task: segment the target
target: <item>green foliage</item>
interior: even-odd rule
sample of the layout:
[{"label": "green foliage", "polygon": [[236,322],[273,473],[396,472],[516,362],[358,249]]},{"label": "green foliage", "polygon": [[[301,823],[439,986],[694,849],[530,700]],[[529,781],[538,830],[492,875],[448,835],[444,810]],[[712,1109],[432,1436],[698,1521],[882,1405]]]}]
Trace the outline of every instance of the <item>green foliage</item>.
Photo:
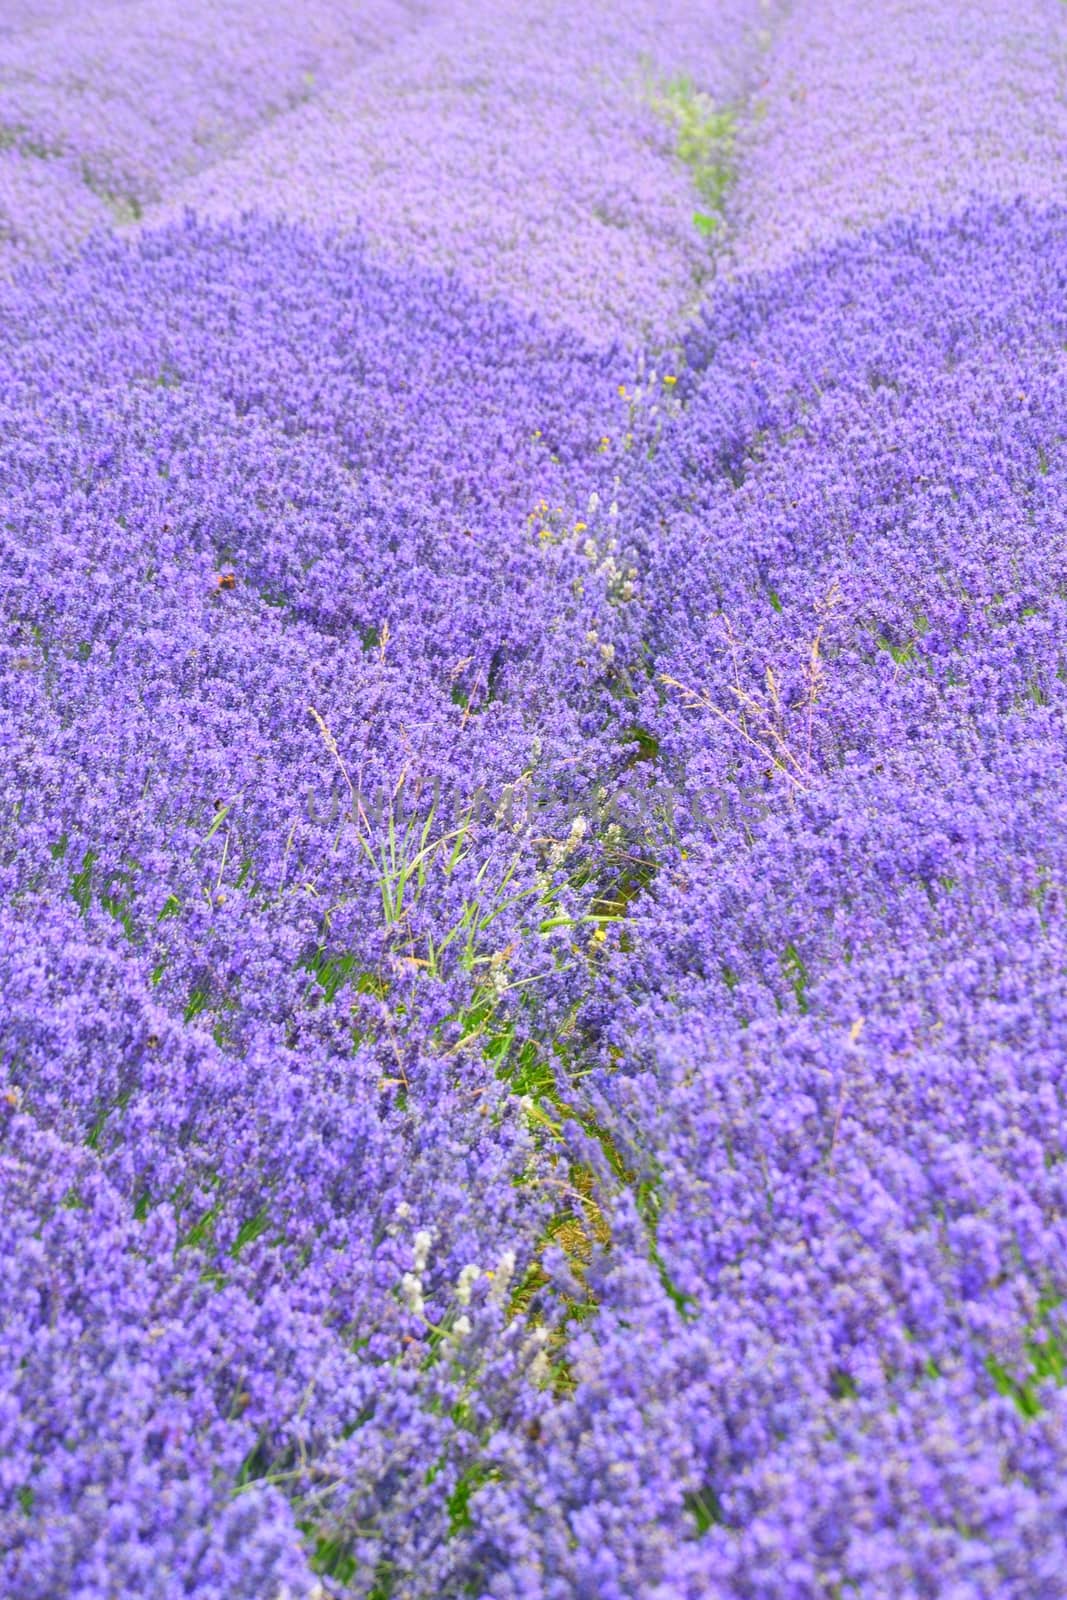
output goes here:
[{"label": "green foliage", "polygon": [[462,1531],[472,1526],[472,1518],[470,1512],[470,1502],[475,1491],[493,1476],[493,1469],[482,1463],[475,1463],[462,1474],[446,1502],[449,1518],[449,1536],[453,1537]]},{"label": "green foliage", "polygon": [[314,1550],[311,1559],[312,1570],[322,1576],[332,1578],[344,1585],[348,1584],[357,1572],[357,1561],[350,1548],[349,1541],[341,1537],[328,1538],[319,1536],[315,1542]]},{"label": "green foliage", "polygon": [[100,896],[100,904],[105,911],[121,924],[128,940],[133,943],[135,939],[135,928],[133,920],[131,901],[114,894],[106,894]]},{"label": "green foliage", "polygon": [[720,225],[722,207],[735,173],[736,116],[730,107],[720,107],[685,74],[670,79],[651,95],[652,108],[675,129],[675,154],[689,168],[694,186],[704,205],[693,216],[694,226],[706,236],[714,233]]},{"label": "green foliage", "polygon": [[89,848],[84,855],[80,871],[73,876],[71,884],[71,893],[83,914],[87,913],[92,898],[92,872],[97,853]]},{"label": "green foliage", "polygon": [[178,1243],[178,1248],[196,1248],[210,1245],[214,1239],[215,1229],[221,1209],[220,1202],[216,1203],[203,1213]]},{"label": "green foliage", "polygon": [[236,1260],[244,1247],[259,1237],[266,1231],[269,1224],[269,1218],[267,1210],[263,1208],[243,1224],[239,1230],[230,1252],[232,1257]]},{"label": "green foliage", "polygon": [[687,1492],[683,1498],[685,1509],[695,1520],[697,1537],[702,1537],[714,1526],[723,1524],[725,1520],[722,1506],[717,1493],[712,1485],[704,1483],[699,1490]]},{"label": "green foliage", "polygon": [[191,1022],[206,1009],[210,998],[209,989],[203,985],[197,985],[191,992],[183,1014],[183,1020],[187,1023]]},{"label": "green foliage", "polygon": [[993,1355],[986,1360],[986,1368],[998,1392],[1012,1399],[1023,1417],[1030,1420],[1039,1415],[1043,1408],[1039,1393],[1040,1387],[1050,1380],[1060,1387],[1067,1383],[1067,1331],[1061,1319],[1053,1321],[1053,1313],[1061,1308],[1061,1296],[1048,1292],[1039,1300],[1037,1313],[1028,1331],[1024,1346],[1028,1369],[1020,1376],[1011,1372]]},{"label": "green foliage", "polygon": [[327,1002],[332,1003],[338,992],[348,981],[356,964],[356,955],[352,952],[330,953],[321,946],[302,964],[323,991]]},{"label": "green foliage", "polygon": [[654,762],[658,760],[660,755],[660,744],[657,737],[639,724],[633,724],[622,731],[621,742],[636,744],[637,748],[628,764],[634,764],[645,761]]},{"label": "green foliage", "polygon": [[897,645],[879,633],[877,640],[879,647],[889,652],[898,666],[906,666],[910,664],[914,655],[916,641],[911,640],[902,645]]},{"label": "green foliage", "polygon": [[808,1011],[807,988],[809,977],[807,969],[794,943],[790,941],[786,946],[782,959],[783,972],[793,990],[799,1010],[802,1014]]}]

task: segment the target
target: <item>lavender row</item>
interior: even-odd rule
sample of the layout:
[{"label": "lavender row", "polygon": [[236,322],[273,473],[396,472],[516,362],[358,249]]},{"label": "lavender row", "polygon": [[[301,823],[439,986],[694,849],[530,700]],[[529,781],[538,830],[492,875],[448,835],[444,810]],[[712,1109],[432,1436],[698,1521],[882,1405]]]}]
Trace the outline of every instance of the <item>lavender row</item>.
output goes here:
[{"label": "lavender row", "polygon": [[[615,388],[611,362],[414,274],[398,282],[360,254],[282,227],[194,228],[97,252],[24,305],[7,394],[11,613],[20,619],[5,677],[14,819],[8,837],[9,1200],[21,1283],[12,1385],[9,1582],[29,1595],[161,1570],[150,1506],[166,1488],[173,1593],[374,1592],[390,1571],[413,1593],[625,1596],[1063,1593],[1063,819],[1063,216],[1019,208],[977,211],[947,229],[908,223],[719,297],[689,341],[683,412],[620,459],[602,451]],[[530,776],[549,750],[576,785],[608,786],[638,754],[679,797],[672,815],[616,817],[616,856],[650,861],[654,887],[593,946],[573,931],[612,856],[562,805],[554,837],[442,816],[404,916],[376,906],[390,857],[369,863],[352,826],[327,844],[298,820],[301,784],[345,782],[356,818],[363,777]],[[300,571],[300,526],[343,540],[347,567]],[[86,399],[40,413],[30,379],[45,369]],[[136,1403],[116,1402],[116,1340],[140,1361]],[[342,360],[320,349],[359,282]],[[595,1210],[568,1193],[567,1169],[597,1182]],[[492,415],[501,432],[496,468],[484,449]]]},{"label": "lavender row", "polygon": [[999,0],[977,7],[917,0],[885,0],[859,9],[844,0],[819,0],[795,8],[776,34],[738,148],[739,185],[731,201],[731,254],[736,270],[778,268],[804,249],[902,217],[929,214],[946,218],[973,200],[1022,196],[1036,202],[1060,199],[1067,138],[1067,19],[1057,0]]},{"label": "lavender row", "polygon": [[[659,846],[656,884],[632,914],[611,974],[583,1012],[586,1045],[601,1067],[584,1080],[587,1159],[618,1199],[614,1243],[591,1278],[597,1309],[571,1347],[576,1394],[553,1411],[525,1464],[531,1532],[502,1594],[825,1596],[1057,1596],[1066,1593],[1063,1482],[1067,1419],[1064,1034],[1067,608],[1065,562],[1064,214],[985,207],[946,227],[904,223],[719,299],[691,340],[688,408],[648,477],[650,676],[641,715],[676,792],[735,794],[733,812],[710,825],[696,812]],[[744,792],[759,781],[767,804],[755,810]]]},{"label": "lavender row", "polygon": [[[618,775],[630,752],[613,719],[619,660],[631,654],[633,578],[618,562],[615,431],[620,405],[612,362],[437,278],[375,269],[357,244],[330,245],[287,225],[183,225],[130,245],[109,244],[4,292],[3,383],[4,762],[3,1215],[5,1227],[3,1581],[7,1594],[299,1595],[351,1568],[355,1593],[370,1593],[386,1566],[426,1595],[462,1587],[475,1567],[459,1509],[501,1438],[537,1412],[552,1308],[533,1326],[512,1306],[560,1211],[555,1156],[540,1149],[518,1098],[579,991],[585,963],[572,926],[611,863],[578,826],[572,797]],[[536,816],[480,814],[475,791],[520,787],[543,772],[559,797]],[[328,829],[303,814],[302,797],[343,785],[347,815]]]},{"label": "lavender row", "polygon": [[127,222],[189,175],[237,147],[255,129],[290,110],[415,29],[424,18],[424,8],[414,0],[383,0],[357,8],[331,0],[317,0],[298,9],[253,6],[242,0],[189,7],[166,0],[125,0],[120,4],[94,5],[40,26],[0,34],[0,240],[7,265],[83,236],[92,226]]},{"label": "lavender row", "polygon": [[414,260],[455,271],[471,285],[600,341],[662,342],[694,306],[713,272],[718,190],[733,176],[732,117],[744,100],[769,40],[778,8],[742,0],[676,5],[665,28],[660,8],[640,0],[619,4],[485,6],[469,0],[330,93],[269,127],[234,155],[173,192],[159,214],[174,217],[186,204],[211,217],[232,216],[249,207],[363,231],[385,260]]}]

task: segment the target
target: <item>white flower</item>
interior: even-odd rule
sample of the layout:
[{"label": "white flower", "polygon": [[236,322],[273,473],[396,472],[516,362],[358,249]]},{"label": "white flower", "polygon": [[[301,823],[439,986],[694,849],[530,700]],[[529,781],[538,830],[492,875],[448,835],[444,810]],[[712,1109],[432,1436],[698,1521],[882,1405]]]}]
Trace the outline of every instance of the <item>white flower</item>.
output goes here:
[{"label": "white flower", "polygon": [[531,1382],[538,1387],[545,1387],[551,1379],[551,1369],[547,1353],[543,1350],[539,1350],[536,1354],[530,1364],[528,1375]]},{"label": "white flower", "polygon": [[433,1240],[431,1232],[427,1230],[420,1230],[415,1233],[413,1245],[414,1263],[416,1273],[421,1273],[425,1270]]},{"label": "white flower", "polygon": [[421,1279],[413,1273],[405,1273],[401,1280],[401,1291],[411,1313],[416,1316],[422,1316],[424,1309],[424,1303]]},{"label": "white flower", "polygon": [[557,867],[578,848],[587,830],[588,824],[585,815],[580,813],[572,819],[567,839],[557,841],[550,847],[549,860],[551,866]]},{"label": "white flower", "polygon": [[469,1318],[465,1315],[461,1315],[454,1322],[452,1326],[452,1334],[457,1339],[462,1339],[469,1335],[471,1331],[471,1324]]},{"label": "white flower", "polygon": [[515,1270],[516,1262],[515,1252],[509,1249],[504,1252],[499,1261],[494,1274],[492,1288],[490,1292],[491,1297],[495,1303],[500,1304],[506,1297]]},{"label": "white flower", "polygon": [[549,1330],[542,1325],[538,1325],[533,1328],[524,1340],[520,1350],[520,1358],[525,1361],[530,1360],[546,1347],[550,1339]]},{"label": "white flower", "polygon": [[473,1285],[481,1275],[481,1270],[476,1264],[467,1264],[462,1268],[457,1282],[456,1297],[459,1304],[466,1307],[470,1302]]}]

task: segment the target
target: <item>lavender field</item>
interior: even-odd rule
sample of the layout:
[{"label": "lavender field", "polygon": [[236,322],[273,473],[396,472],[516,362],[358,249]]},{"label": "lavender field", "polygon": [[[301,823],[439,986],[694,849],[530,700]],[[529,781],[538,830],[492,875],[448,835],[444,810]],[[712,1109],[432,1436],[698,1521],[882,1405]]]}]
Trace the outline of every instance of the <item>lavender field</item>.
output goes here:
[{"label": "lavender field", "polygon": [[1067,7],[1062,0],[14,0],[0,4],[0,1600],[1067,1600]]}]

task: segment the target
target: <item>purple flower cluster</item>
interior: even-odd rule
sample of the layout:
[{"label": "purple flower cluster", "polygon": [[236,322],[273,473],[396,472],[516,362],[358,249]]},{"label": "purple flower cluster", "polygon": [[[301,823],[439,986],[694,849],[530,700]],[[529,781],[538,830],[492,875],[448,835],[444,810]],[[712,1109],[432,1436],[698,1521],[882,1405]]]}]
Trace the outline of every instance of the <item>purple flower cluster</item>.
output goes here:
[{"label": "purple flower cluster", "polygon": [[1062,18],[1045,7],[877,6],[759,4],[488,7],[475,3],[166,8],[157,0],[75,9],[47,1],[12,8],[0,30],[0,240],[0,430],[0,1593],[13,1599],[428,1600],[1067,1600],[1067,214],[1054,201]]},{"label": "purple flower cluster", "polygon": [[[47,26],[53,23],[62,21],[76,14],[79,8],[76,0],[6,0],[3,13],[0,17],[0,38]],[[128,3],[128,0],[116,0],[117,4]]]},{"label": "purple flower cluster", "polygon": [[0,266],[65,239],[75,240],[100,222],[131,220],[187,176],[234,149],[259,126],[281,116],[416,27],[424,11],[418,0],[378,0],[355,8],[345,0],[309,0],[297,7],[253,5],[249,0],[206,0],[180,5],[171,0],[122,0],[121,4],[28,7],[30,27],[0,28],[0,248]]},{"label": "purple flower cluster", "polygon": [[1060,197],[1067,138],[1067,17],[1059,0],[984,0],[979,6],[944,0],[883,0],[861,7],[844,0],[811,0],[794,8],[775,38],[743,138],[738,187],[732,203],[733,261],[744,270],[782,266],[800,250],[901,216],[932,212],[945,218],[973,199],[1027,197],[1036,202]]}]

